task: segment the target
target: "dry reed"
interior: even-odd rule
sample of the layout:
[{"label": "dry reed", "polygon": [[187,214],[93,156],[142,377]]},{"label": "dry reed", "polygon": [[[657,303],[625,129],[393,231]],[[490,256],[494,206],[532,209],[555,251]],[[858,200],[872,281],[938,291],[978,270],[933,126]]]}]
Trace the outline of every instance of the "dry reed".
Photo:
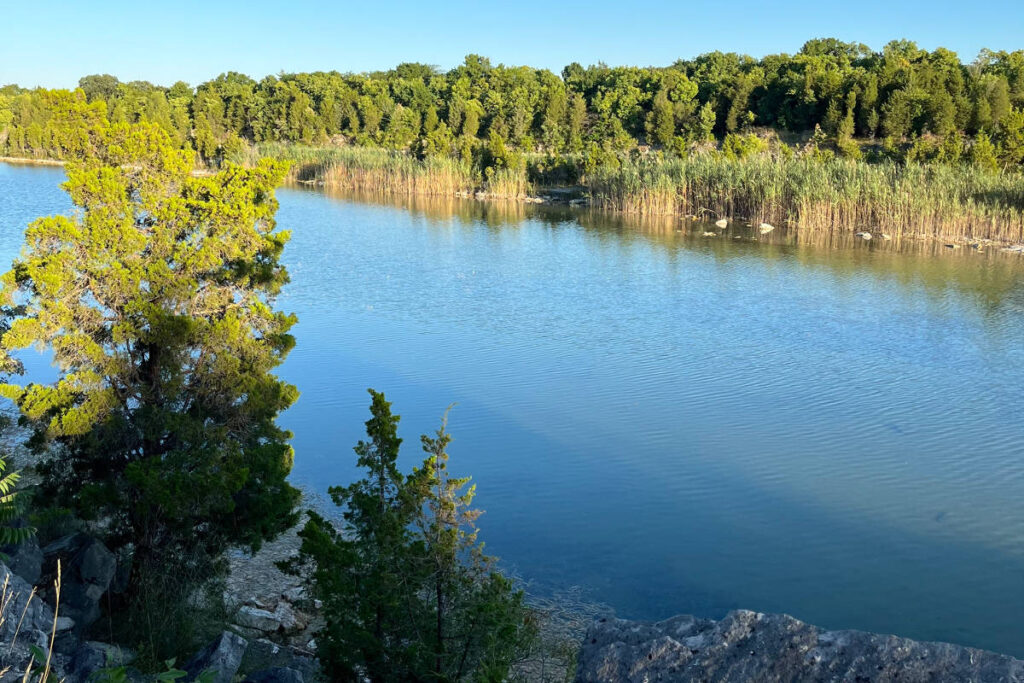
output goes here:
[{"label": "dry reed", "polygon": [[764,222],[806,230],[886,232],[894,238],[920,236],[948,239],[989,239],[1010,242],[1024,241],[1024,175],[1017,173],[987,172],[970,166],[873,164],[846,160],[823,161],[806,158],[777,158],[761,156],[738,161],[706,154],[680,159],[644,159],[627,163],[616,169],[600,169],[590,175],[587,183],[595,204],[601,208],[625,212],[723,217],[754,223]]}]

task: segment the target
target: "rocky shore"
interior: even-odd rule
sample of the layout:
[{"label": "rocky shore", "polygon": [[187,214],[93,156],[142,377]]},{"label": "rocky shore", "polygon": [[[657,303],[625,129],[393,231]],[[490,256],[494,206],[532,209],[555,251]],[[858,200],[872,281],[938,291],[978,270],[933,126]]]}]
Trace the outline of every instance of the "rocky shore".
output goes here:
[{"label": "rocky shore", "polygon": [[[973,648],[849,630],[826,630],[786,615],[737,610],[718,621],[683,615],[655,623],[629,621],[606,616],[597,618],[587,630],[576,656],[575,680],[581,683],[651,683],[655,681],[825,681],[894,683],[948,681],[1024,682],[1024,660]],[[0,563],[0,581],[3,585],[3,617],[0,621],[0,681],[21,679],[27,664],[38,672],[42,667],[40,653],[48,659],[56,679],[71,683],[92,680],[100,669],[124,665],[127,681],[151,680],[131,667],[134,654],[117,646],[85,639],[86,628],[98,618],[100,602],[108,591],[117,589],[115,557],[97,539],[75,532],[41,548],[31,540],[15,548],[7,547],[7,564]],[[274,564],[297,551],[295,530],[255,554],[235,553],[225,596],[232,614],[227,629],[181,666],[191,681],[204,671],[213,671],[215,682],[302,683],[320,680],[315,637],[320,622],[318,603],[308,598],[296,578],[280,572]],[[515,668],[514,680],[541,681],[565,680],[575,645],[566,650],[539,649]],[[58,558],[63,566],[60,617],[55,619],[52,596],[46,587]],[[567,633],[546,642],[581,641]],[[562,618],[554,624],[572,623]]]},{"label": "rocky shore", "polygon": [[828,631],[786,615],[737,610],[718,621],[681,615],[655,624],[617,619],[600,619],[588,630],[579,654],[576,680],[580,683],[652,683],[656,681],[775,682],[790,681],[892,683],[953,681],[996,682],[1024,681],[1024,661],[1004,655],[952,644],[921,642],[899,637],[850,630]]}]

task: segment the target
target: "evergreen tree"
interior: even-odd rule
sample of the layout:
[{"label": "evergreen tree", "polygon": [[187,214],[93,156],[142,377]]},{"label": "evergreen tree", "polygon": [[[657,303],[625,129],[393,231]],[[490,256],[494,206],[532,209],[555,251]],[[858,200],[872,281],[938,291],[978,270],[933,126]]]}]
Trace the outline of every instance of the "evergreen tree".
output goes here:
[{"label": "evergreen tree", "polygon": [[296,572],[303,563],[310,563],[313,593],[323,601],[326,624],[318,637],[318,655],[332,681],[416,681],[503,680],[519,648],[532,636],[533,627],[521,593],[493,567],[493,559],[484,555],[473,525],[479,513],[469,509],[474,490],[465,490],[468,479],[450,478],[447,469],[449,436],[443,425],[433,437],[421,437],[427,460],[407,478],[396,467],[401,441],[397,434],[398,419],[382,393],[371,390],[371,419],[366,422],[367,440],[356,445],[357,464],[365,470],[365,477],[346,487],[332,487],[329,491],[334,503],[344,509],[341,529],[312,510],[303,531],[300,558],[287,567]]},{"label": "evergreen tree", "polygon": [[494,569],[494,559],[484,554],[475,523],[482,511],[470,508],[476,491],[469,477],[453,478],[448,471],[450,435],[446,430],[447,414],[435,435],[421,437],[422,449],[428,455],[422,466],[409,479],[407,487],[414,511],[414,522],[422,555],[416,558],[421,564],[429,599],[424,603],[433,657],[429,679],[459,681],[472,673],[477,680],[504,680],[517,652],[531,636],[532,627],[522,603],[523,594],[515,590],[511,582]]},{"label": "evergreen tree", "polygon": [[666,91],[662,88],[655,97],[652,104],[652,108],[647,121],[647,129],[649,141],[663,147],[669,147],[675,135],[675,121],[673,108]]},{"label": "evergreen tree", "polygon": [[1,305],[21,305],[0,345],[5,355],[30,346],[50,348],[59,376],[50,384],[4,385],[3,392],[35,427],[34,446],[49,447],[42,469],[46,497],[95,523],[95,530],[130,563],[131,577],[123,606],[166,616],[163,622],[125,620],[137,638],[150,638],[153,650],[190,646],[188,642],[156,642],[159,632],[172,637],[167,623],[172,607],[189,594],[193,582],[201,582],[224,569],[223,552],[230,543],[255,548],[293,522],[298,493],[285,480],[293,462],[288,433],[275,425],[276,416],[296,399],[297,390],[271,374],[295,343],[288,332],[296,318],[273,310],[273,299],[288,278],[278,259],[289,235],[275,230],[275,189],[286,171],[279,163],[263,162],[250,170],[232,166],[210,177],[192,177],[193,154],[174,147],[159,126],[113,125],[93,131],[92,152],[68,161],[65,188],[80,213],[40,218],[28,227],[24,252],[2,279]]},{"label": "evergreen tree", "polygon": [[994,171],[998,169],[998,160],[995,146],[986,133],[982,132],[977,135],[970,149],[969,157],[972,164],[987,171]]}]

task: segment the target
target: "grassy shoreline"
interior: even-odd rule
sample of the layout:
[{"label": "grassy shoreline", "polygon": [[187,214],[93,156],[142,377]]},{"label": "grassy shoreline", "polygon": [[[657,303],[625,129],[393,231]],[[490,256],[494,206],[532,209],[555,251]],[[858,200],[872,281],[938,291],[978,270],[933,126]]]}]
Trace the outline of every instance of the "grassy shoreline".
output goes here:
[{"label": "grassy shoreline", "polygon": [[[957,241],[1024,242],[1024,174],[985,171],[969,166],[880,163],[762,155],[743,159],[730,159],[718,154],[697,154],[684,158],[643,158],[613,167],[600,167],[581,179],[580,185],[592,206],[602,210],[649,216],[693,216],[757,224],[763,222],[801,232],[870,233],[898,238],[927,238]],[[479,180],[470,165],[454,159],[420,159],[398,152],[369,148],[321,148],[271,144],[250,150],[246,162],[263,155],[292,161],[291,179],[301,182],[369,193],[535,200],[537,194],[551,201],[551,186],[531,181],[526,170],[515,173],[505,169],[487,181]]]},{"label": "grassy shoreline", "polygon": [[0,156],[0,163],[4,163],[20,165],[62,166],[66,165],[63,160],[55,159],[28,157],[4,156]]},{"label": "grassy shoreline", "polygon": [[794,230],[883,234],[893,238],[912,237],[962,241],[989,240],[1010,243],[1024,242],[1024,174],[981,171],[975,167],[886,163],[874,164],[855,161],[759,156],[737,161],[710,155],[696,155],[689,158],[632,162],[612,170],[599,169],[587,182],[593,200],[600,208],[641,214],[688,215],[746,221],[755,225],[764,222]]},{"label": "grassy shoreline", "polygon": [[[867,232],[896,239],[929,239],[962,242],[989,241],[1006,244],[1024,244],[1024,173],[987,171],[967,165],[872,163],[851,160],[761,155],[736,160],[714,153],[694,154],[684,158],[651,156],[621,162],[618,166],[601,166],[579,177],[575,195],[539,179],[532,160],[520,169],[498,169],[484,180],[471,163],[456,158],[417,158],[407,153],[377,148],[309,146],[276,143],[247,147],[231,160],[250,165],[264,155],[291,162],[290,181],[379,195],[413,195],[555,203],[582,196],[571,203],[585,203],[598,210],[643,216],[694,217],[712,221],[722,218],[739,223],[768,223],[798,234],[822,232],[839,235]],[[62,166],[62,160],[0,157],[0,162]]]}]

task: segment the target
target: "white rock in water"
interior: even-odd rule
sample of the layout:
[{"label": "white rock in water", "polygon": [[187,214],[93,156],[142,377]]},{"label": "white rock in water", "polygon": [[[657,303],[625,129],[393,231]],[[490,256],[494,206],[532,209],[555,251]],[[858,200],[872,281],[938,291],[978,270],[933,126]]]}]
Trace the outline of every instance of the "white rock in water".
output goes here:
[{"label": "white rock in water", "polygon": [[759,227],[760,234],[766,234],[774,230],[774,226],[770,224],[766,223],[761,223]]},{"label": "white rock in water", "polygon": [[872,237],[871,233],[867,232],[859,232],[854,235],[863,239],[868,240],[872,239]]},{"label": "white rock in water", "polygon": [[726,228],[729,222],[725,219],[720,219],[715,222],[715,226],[719,228]]}]

